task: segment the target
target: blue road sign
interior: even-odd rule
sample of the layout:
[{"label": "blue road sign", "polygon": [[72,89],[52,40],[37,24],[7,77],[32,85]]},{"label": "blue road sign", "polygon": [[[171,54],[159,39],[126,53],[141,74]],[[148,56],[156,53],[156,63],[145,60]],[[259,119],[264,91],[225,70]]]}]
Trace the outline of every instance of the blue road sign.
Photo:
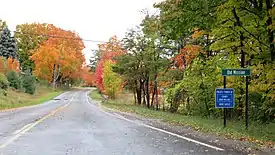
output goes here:
[{"label": "blue road sign", "polygon": [[217,88],[216,91],[215,100],[216,98],[216,105],[215,103],[216,108],[234,108],[234,89],[230,88],[226,88],[222,89],[223,88]]}]

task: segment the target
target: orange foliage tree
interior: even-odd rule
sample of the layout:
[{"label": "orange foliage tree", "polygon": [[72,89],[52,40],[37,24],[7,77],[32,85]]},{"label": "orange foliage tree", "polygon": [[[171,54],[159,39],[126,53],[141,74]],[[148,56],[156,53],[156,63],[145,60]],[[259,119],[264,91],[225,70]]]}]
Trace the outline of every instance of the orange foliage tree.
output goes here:
[{"label": "orange foliage tree", "polygon": [[197,57],[195,56],[198,56],[200,52],[203,52],[201,46],[197,45],[186,45],[182,50],[181,48],[181,52],[172,59],[175,63],[180,69],[184,69],[187,65],[191,64],[193,59]]},{"label": "orange foliage tree", "polygon": [[84,82],[84,85],[87,86],[95,86],[94,75],[94,73],[89,71],[89,69],[86,65],[84,68],[83,66],[82,73],[82,78]]},{"label": "orange foliage tree", "polygon": [[17,72],[21,71],[20,70],[20,68],[19,61],[15,59],[9,58],[8,57],[7,63],[7,67],[8,71],[13,70]]},{"label": "orange foliage tree", "polygon": [[2,73],[6,75],[8,71],[14,70],[12,71],[19,72],[20,70],[20,68],[19,61],[15,59],[9,58],[7,59],[3,57],[0,57],[0,73]]},{"label": "orange foliage tree", "polygon": [[47,35],[54,36],[63,36],[63,38],[57,37],[49,37],[48,40],[41,44],[37,49],[33,50],[33,54],[30,59],[35,63],[34,75],[38,77],[46,80],[54,85],[56,82],[63,83],[71,79],[75,79],[81,77],[81,70],[84,63],[85,59],[81,51],[84,49],[84,44],[79,36],[75,33],[71,31],[67,31],[53,26]]},{"label": "orange foliage tree", "polygon": [[[55,26],[51,24],[42,23],[24,23],[26,24],[21,24],[16,26],[16,31],[18,32],[14,34],[15,40],[16,38],[17,51],[18,59],[20,63],[20,67],[23,72],[28,71],[32,71],[34,68],[34,64],[32,60],[29,58],[33,55],[32,50],[36,49],[37,48],[44,42],[50,38],[46,35],[55,28]],[[38,35],[40,34],[46,34],[44,35]]]}]

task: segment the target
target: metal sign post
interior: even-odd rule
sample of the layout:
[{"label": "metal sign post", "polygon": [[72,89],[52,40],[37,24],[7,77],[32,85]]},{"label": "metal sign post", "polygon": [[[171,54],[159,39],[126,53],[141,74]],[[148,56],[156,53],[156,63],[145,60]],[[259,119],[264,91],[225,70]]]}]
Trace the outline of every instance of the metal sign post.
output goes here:
[{"label": "metal sign post", "polygon": [[226,127],[226,109],[229,108],[234,108],[234,89],[230,88],[226,88],[222,89],[223,88],[217,88],[216,91],[215,99],[216,101],[215,107],[218,108],[223,108],[224,114],[224,127]]},{"label": "metal sign post", "polygon": [[[226,110],[227,112],[226,108],[223,108],[224,118],[224,129],[226,126]],[[226,76],[224,76],[224,90],[226,87]]]},{"label": "metal sign post", "polygon": [[[245,76],[246,80],[246,91],[245,106],[246,106],[245,109],[245,115],[246,125],[246,129],[248,129],[248,76],[251,76],[251,70],[248,68],[240,68],[238,69],[222,69],[222,76],[224,76],[224,88],[226,88],[226,76]],[[225,118],[226,116],[226,109],[224,109],[224,116]],[[224,126],[226,126],[226,119],[224,118]],[[216,106],[216,108],[220,108],[218,107]]]}]

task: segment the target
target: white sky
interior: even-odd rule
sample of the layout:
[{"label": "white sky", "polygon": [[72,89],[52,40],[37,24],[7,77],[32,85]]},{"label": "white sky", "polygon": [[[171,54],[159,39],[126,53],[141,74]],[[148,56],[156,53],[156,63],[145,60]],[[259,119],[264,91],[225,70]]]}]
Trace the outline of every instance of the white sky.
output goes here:
[{"label": "white sky", "polygon": [[[162,0],[1,0],[0,19],[6,21],[11,30],[15,30],[15,26],[18,24],[36,22],[53,24],[64,29],[69,29],[78,32],[81,37],[85,39],[104,41],[107,41],[111,36],[116,35],[120,38],[122,38],[127,30],[127,29],[139,24],[142,18],[141,10],[146,9],[154,13],[153,4]],[[92,54],[91,49],[97,49],[97,43],[89,42],[84,42],[86,47],[84,53],[87,60]]]}]

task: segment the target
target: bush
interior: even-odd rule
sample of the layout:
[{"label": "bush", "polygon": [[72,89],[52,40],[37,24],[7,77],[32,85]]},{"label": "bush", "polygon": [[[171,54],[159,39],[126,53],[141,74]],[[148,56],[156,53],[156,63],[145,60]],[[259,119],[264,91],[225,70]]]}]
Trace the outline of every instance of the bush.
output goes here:
[{"label": "bush", "polygon": [[21,87],[21,81],[19,75],[14,71],[12,70],[7,73],[7,78],[9,82],[9,86],[15,88],[16,89],[20,89]]},{"label": "bush", "polygon": [[46,80],[42,79],[38,79],[37,82],[37,84],[41,85],[39,86],[44,86],[51,87],[51,84]]},{"label": "bush", "polygon": [[36,81],[35,77],[29,74],[25,75],[23,75],[22,80],[23,84],[22,85],[24,89],[24,91],[25,93],[34,94],[36,89]]},{"label": "bush", "polygon": [[7,90],[9,85],[9,82],[4,74],[0,73],[0,88],[4,90]]}]

